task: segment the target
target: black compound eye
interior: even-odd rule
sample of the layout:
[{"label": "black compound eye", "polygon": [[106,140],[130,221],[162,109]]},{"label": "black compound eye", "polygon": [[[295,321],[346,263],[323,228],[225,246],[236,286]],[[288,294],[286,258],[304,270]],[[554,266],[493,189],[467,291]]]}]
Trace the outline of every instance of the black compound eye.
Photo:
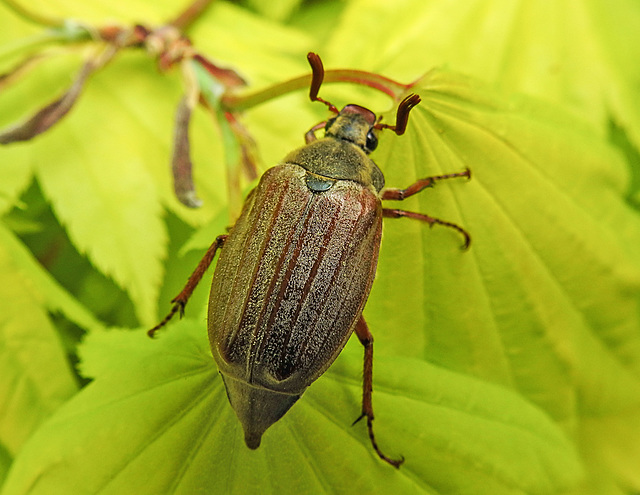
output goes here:
[{"label": "black compound eye", "polygon": [[370,130],[367,135],[366,137],[366,141],[365,148],[368,152],[374,151],[377,147],[378,143],[378,139],[373,130]]}]

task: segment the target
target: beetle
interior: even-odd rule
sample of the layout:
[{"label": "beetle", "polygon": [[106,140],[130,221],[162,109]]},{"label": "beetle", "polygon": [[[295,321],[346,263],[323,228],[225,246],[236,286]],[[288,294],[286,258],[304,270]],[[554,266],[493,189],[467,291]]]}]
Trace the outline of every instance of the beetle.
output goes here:
[{"label": "beetle", "polygon": [[[151,337],[176,313],[183,314],[187,300],[220,249],[221,253],[213,275],[208,312],[208,332],[212,353],[223,379],[229,401],[243,426],[246,446],[257,449],[265,431],[288,411],[310,384],[322,375],[338,356],[353,331],[364,347],[363,397],[360,419],[366,418],[369,437],[374,450],[381,459],[397,468],[405,460],[389,458],[378,446],[373,431],[372,383],[373,337],[363,317],[363,312],[375,275],[381,238],[383,217],[406,217],[453,228],[464,237],[464,248],[469,248],[470,236],[461,226],[425,215],[397,209],[382,208],[382,200],[402,200],[444,179],[470,176],[470,170],[421,179],[405,189],[386,188],[383,173],[368,155],[377,147],[377,130],[389,129],[400,135],[405,132],[410,110],[421,101],[414,93],[399,104],[395,125],[381,124],[372,111],[355,104],[346,105],[341,111],[317,95],[324,75],[320,58],[311,52],[308,57],[313,70],[310,99],[326,104],[335,116],[312,128],[305,136],[306,145],[288,154],[280,164],[266,171],[246,200],[239,218],[228,234],[217,237],[179,295],[172,300],[174,306],[162,322],[148,332]],[[317,139],[316,132],[323,127],[326,136]]]}]

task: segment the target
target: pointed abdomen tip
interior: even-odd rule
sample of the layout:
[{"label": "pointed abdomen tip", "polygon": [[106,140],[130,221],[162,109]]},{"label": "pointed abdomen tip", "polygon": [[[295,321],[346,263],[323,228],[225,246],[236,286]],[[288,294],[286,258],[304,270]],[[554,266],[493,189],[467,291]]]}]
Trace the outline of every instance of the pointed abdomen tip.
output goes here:
[{"label": "pointed abdomen tip", "polygon": [[251,435],[249,436],[245,436],[245,442],[248,448],[252,449],[253,450],[257,449],[260,445],[261,441],[261,436],[255,435]]}]

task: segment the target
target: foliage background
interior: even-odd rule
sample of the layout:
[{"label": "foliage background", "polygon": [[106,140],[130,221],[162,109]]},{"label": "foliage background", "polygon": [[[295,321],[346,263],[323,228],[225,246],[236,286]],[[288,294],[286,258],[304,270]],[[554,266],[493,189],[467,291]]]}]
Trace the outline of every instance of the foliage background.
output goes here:
[{"label": "foliage background", "polygon": [[[0,477],[3,493],[301,493],[640,494],[640,222],[639,218],[640,80],[640,5],[633,0],[538,2],[417,0],[289,2],[215,3],[187,33],[200,51],[240,71],[256,89],[308,72],[304,55],[311,50],[320,53],[327,68],[346,67],[378,72],[413,86],[424,102],[413,111],[407,136],[383,135],[375,158],[392,186],[405,186],[419,177],[471,168],[473,180],[444,183],[401,206],[462,224],[473,236],[472,248],[463,254],[452,232],[399,220],[386,223],[378,276],[365,313],[375,338],[374,397],[377,436],[385,451],[408,459],[398,472],[373,456],[363,425],[349,426],[359,411],[361,348],[354,341],[282,421],[270,428],[257,452],[247,450],[209,353],[205,335],[206,282],[188,305],[188,317],[151,342],[143,332],[164,314],[209,242],[229,224],[224,148],[214,121],[200,110],[191,126],[196,188],[205,205],[189,211],[174,198],[168,170],[174,113],[182,89],[179,71],[161,73],[143,51],[126,52],[93,77],[75,108],[61,123],[33,141],[0,147]],[[14,84],[0,86],[0,130],[36,110],[66,89],[91,48],[84,44],[22,44],[24,38],[42,36],[43,29],[0,4],[0,73],[35,49],[58,51]],[[302,143],[302,134],[327,114],[300,91],[247,111],[244,121],[258,143],[262,170]],[[102,25],[109,22],[160,25],[183,6],[169,1],[86,2],[41,0],[29,3],[32,11]],[[326,84],[321,94],[339,106],[354,101],[392,118],[390,101],[365,88]]]}]

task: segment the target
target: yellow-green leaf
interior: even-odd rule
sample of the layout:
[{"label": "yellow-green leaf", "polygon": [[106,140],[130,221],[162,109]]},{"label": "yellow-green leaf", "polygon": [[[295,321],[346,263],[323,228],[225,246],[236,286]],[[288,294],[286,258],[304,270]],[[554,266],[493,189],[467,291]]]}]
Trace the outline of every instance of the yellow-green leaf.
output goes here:
[{"label": "yellow-green leaf", "polygon": [[348,349],[326,376],[313,385],[285,418],[268,431],[259,450],[251,451],[244,446],[242,430],[226,398],[223,385],[211,357],[203,328],[200,323],[184,322],[152,342],[144,332],[94,332],[84,346],[85,370],[96,379],[42,429],[16,462],[2,494],[77,493],[193,493],[202,492],[231,494],[258,493],[406,493],[551,494],[573,485],[581,471],[570,442],[546,415],[508,390],[416,360],[380,359],[376,364],[376,425],[380,442],[388,450],[406,455],[406,462],[399,471],[381,462],[373,453],[363,424],[350,425],[359,412],[361,357],[359,344]]},{"label": "yellow-green leaf", "polygon": [[0,225],[0,273],[2,281],[0,285],[0,384],[0,450],[5,454],[2,459],[15,456],[35,429],[54,411],[77,391],[77,386],[65,352],[47,313],[47,309],[61,311],[79,324],[96,325],[91,316],[42,271],[28,252],[12,234]]}]

